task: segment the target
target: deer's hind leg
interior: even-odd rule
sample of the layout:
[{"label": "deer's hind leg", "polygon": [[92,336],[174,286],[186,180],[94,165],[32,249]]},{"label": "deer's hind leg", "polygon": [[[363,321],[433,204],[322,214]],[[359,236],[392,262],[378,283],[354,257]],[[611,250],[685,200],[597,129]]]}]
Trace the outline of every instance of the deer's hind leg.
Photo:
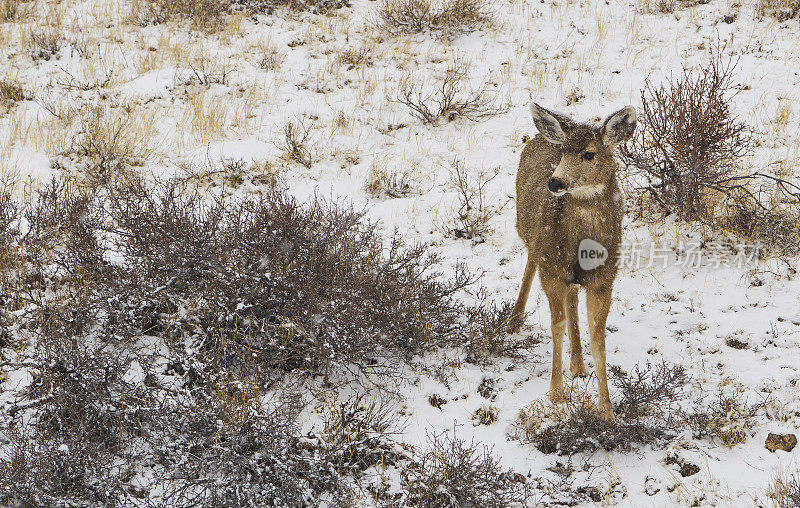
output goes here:
[{"label": "deer's hind leg", "polygon": [[562,361],[563,339],[566,326],[566,314],[565,310],[568,287],[563,281],[546,276],[542,273],[540,277],[543,289],[548,299],[551,315],[551,326],[553,346],[551,381],[549,397],[552,402],[560,402],[564,400],[563,371]]},{"label": "deer's hind leg", "polygon": [[575,285],[570,285],[567,290],[565,305],[566,315],[566,323],[570,344],[570,371],[574,377],[583,377],[587,375],[587,370],[583,359],[579,328],[578,315],[578,296],[579,286]]},{"label": "deer's hind leg", "polygon": [[536,264],[533,259],[533,255],[529,252],[518,298],[512,312],[510,320],[510,329],[512,333],[519,331],[524,319],[525,313],[525,309],[532,282],[536,271]]}]

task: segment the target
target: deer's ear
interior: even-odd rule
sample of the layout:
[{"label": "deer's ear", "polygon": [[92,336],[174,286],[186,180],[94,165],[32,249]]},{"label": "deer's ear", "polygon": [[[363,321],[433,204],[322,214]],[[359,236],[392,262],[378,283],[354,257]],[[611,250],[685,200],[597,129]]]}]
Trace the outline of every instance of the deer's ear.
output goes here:
[{"label": "deer's ear", "polygon": [[608,117],[603,124],[602,131],[602,137],[603,143],[607,146],[613,147],[623,143],[629,139],[633,134],[636,128],[637,116],[634,106],[626,106]]},{"label": "deer's ear", "polygon": [[565,115],[549,111],[535,103],[531,103],[530,108],[534,123],[539,132],[550,142],[556,144],[562,144],[566,137],[566,133],[574,127],[575,122]]}]

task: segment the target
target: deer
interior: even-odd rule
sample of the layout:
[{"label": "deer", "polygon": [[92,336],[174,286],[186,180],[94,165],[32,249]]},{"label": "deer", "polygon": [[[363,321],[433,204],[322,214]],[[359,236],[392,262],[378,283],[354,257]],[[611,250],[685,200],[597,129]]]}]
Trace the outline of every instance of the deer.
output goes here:
[{"label": "deer", "polygon": [[570,371],[573,377],[586,377],[587,370],[583,359],[578,320],[578,295],[580,286],[585,289],[590,344],[598,384],[599,410],[605,419],[614,419],[607,382],[605,332],[612,298],[612,287],[617,274],[624,205],[616,176],[615,148],[629,139],[636,129],[636,109],[630,105],[610,115],[600,124],[578,123],[563,113],[553,112],[533,102],[530,109],[538,134],[526,143],[521,154],[516,183],[517,232],[527,248],[527,260],[517,300],[510,317],[511,332],[518,332],[524,320],[525,309],[533,278],[537,271],[550,308],[552,341],[552,367],[549,398],[554,404],[565,400],[562,366],[563,337],[566,329],[570,342]]}]

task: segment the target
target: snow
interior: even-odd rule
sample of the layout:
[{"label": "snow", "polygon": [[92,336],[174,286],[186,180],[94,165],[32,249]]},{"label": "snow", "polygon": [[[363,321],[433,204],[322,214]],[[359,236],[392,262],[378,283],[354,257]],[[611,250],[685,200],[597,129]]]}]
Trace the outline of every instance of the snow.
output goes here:
[{"label": "snow", "polygon": [[[705,64],[708,46],[718,41],[737,59],[736,77],[743,86],[734,100],[736,112],[758,131],[762,144],[748,162],[755,168],[771,168],[780,162],[797,178],[800,129],[797,21],[756,20],[754,0],[744,1],[733,24],[719,19],[734,9],[724,0],[678,9],[672,14],[640,13],[636,2],[615,0],[496,1],[496,25],[446,41],[429,34],[391,37],[370,25],[377,3],[363,0],[329,16],[265,16],[241,20],[238,32],[206,36],[168,25],[140,28],[123,22],[126,9],[103,8],[103,0],[63,2],[66,19],[93,44],[94,58],[85,60],[66,47],[51,61],[32,62],[13,28],[0,25],[0,73],[15,77],[38,98],[0,115],[0,169],[42,182],[55,172],[49,161],[61,154],[39,139],[51,136],[70,140],[81,131],[76,121],[53,127],[47,113],[34,105],[52,94],[81,106],[99,100],[133,107],[154,121],[160,137],[144,166],[156,176],[171,176],[180,163],[218,166],[229,160],[278,163],[283,184],[302,201],[316,194],[363,209],[387,237],[396,227],[407,241],[432,243],[443,256],[446,271],[460,262],[483,274],[481,282],[497,302],[515,299],[525,262],[525,250],[515,231],[514,181],[523,138],[535,133],[528,106],[532,99],[583,120],[601,118],[631,103],[640,108],[640,91],[648,80],[656,84],[680,73],[682,63],[695,69]],[[700,473],[683,479],[663,460],[672,450],[649,449],[577,457],[596,466],[588,483],[607,485],[618,479],[628,495],[610,502],[633,506],[686,506],[699,497],[706,506],[729,506],[768,502],[766,490],[777,475],[796,472],[800,450],[771,453],[763,447],[767,432],[797,432],[800,412],[796,383],[800,376],[800,285],[792,271],[798,260],[769,260],[754,269],[656,267],[622,270],[616,282],[607,338],[608,362],[626,369],[663,359],[683,365],[694,381],[710,394],[721,386],[736,386],[749,402],[768,401],[770,416],[760,415],[746,443],[730,448],[686,435],[669,445],[700,467]],[[439,366],[451,361],[445,383],[429,373],[410,371],[401,387],[405,417],[401,441],[425,450],[430,436],[446,433],[489,445],[504,467],[539,476],[564,457],[546,455],[512,437],[519,412],[535,400],[546,401],[550,370],[549,309],[536,281],[527,307],[530,314],[522,333],[546,337],[521,362],[498,358],[485,367],[460,362],[456,351],[421,360]],[[433,90],[432,80],[456,57],[469,62],[469,85],[476,89],[486,82],[504,113],[475,122],[460,120],[425,126],[394,100],[405,78]],[[455,191],[449,183],[449,167],[456,157],[474,174],[499,167],[499,175],[487,185],[487,202],[495,211],[484,244],[446,237],[443,233],[457,208]],[[410,175],[421,191],[394,199],[370,197],[362,187],[372,165]],[[284,124],[301,120],[311,127],[311,169],[281,160]],[[647,243],[662,236],[677,238],[692,228],[676,223],[645,225],[626,218],[624,241]],[[372,48],[373,65],[350,68],[336,63],[336,52],[362,44]],[[198,128],[191,100],[205,97],[204,114],[220,106],[222,128],[210,134]],[[106,88],[84,91],[60,87],[68,72],[90,82],[113,68],[115,77]],[[187,84],[202,64],[216,72],[230,70],[229,84]],[[258,67],[264,46],[274,47],[286,58],[275,71]],[[471,414],[486,404],[497,408],[498,420],[490,425],[472,425]],[[14,390],[30,376],[21,368],[4,379],[3,390]],[[490,401],[476,392],[486,377],[497,380],[496,398]],[[593,371],[583,307],[580,316],[587,366]],[[790,117],[785,127],[774,121],[781,104],[789,104]],[[141,384],[142,371],[133,364],[126,381]],[[585,98],[567,105],[564,98],[576,88]],[[427,401],[434,393],[448,401],[438,410]],[[748,344],[741,351],[725,345],[731,336]],[[358,161],[342,165],[341,153],[355,152]],[[319,415],[307,414],[307,428],[319,424]],[[340,112],[348,123],[337,127]]]}]

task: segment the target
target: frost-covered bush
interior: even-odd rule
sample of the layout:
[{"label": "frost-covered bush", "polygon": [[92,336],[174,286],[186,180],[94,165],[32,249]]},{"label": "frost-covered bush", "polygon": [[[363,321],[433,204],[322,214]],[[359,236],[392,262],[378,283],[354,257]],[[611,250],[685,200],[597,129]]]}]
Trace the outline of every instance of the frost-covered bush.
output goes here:
[{"label": "frost-covered bush", "polygon": [[474,443],[468,443],[458,438],[446,436],[434,437],[430,440],[431,449],[416,462],[403,471],[403,483],[408,492],[407,503],[413,506],[430,508],[476,506],[491,508],[507,507],[515,503],[523,503],[530,494],[525,477],[502,469],[497,460],[486,446],[481,449]]},{"label": "frost-covered bush", "polygon": [[[501,352],[498,309],[464,305],[455,295],[475,279],[460,266],[451,280],[443,278],[435,269],[439,258],[423,246],[405,247],[397,234],[387,245],[360,211],[315,199],[303,206],[277,188],[254,198],[206,200],[174,183],[163,183],[150,190],[140,181],[128,180],[92,194],[65,181],[54,181],[21,208],[29,229],[9,250],[9,299],[19,303],[35,301],[26,311],[45,335],[55,327],[68,336],[95,325],[122,339],[151,334],[202,351],[208,360],[234,370],[254,362],[259,370],[299,370],[326,375],[356,371],[366,374],[389,372],[400,358],[444,345],[493,343],[492,353]],[[5,229],[13,230],[12,220]]]},{"label": "frost-covered bush", "polygon": [[648,83],[641,95],[643,107],[638,132],[621,151],[623,162],[646,179],[646,190],[656,203],[667,211],[686,219],[707,218],[713,216],[711,195],[715,191],[725,193],[733,193],[742,158],[751,151],[753,144],[752,130],[735,115],[734,62],[723,60],[720,49],[711,52],[709,63],[695,73],[685,68],[680,76],[668,83],[657,86]]},{"label": "frost-covered bush", "polygon": [[[2,373],[25,369],[31,380],[14,397],[0,424],[6,443],[0,442],[0,502],[45,505],[125,504],[139,498],[167,506],[248,506],[265,501],[278,506],[301,506],[320,498],[342,503],[352,497],[350,481],[375,465],[410,460],[388,439],[389,412],[357,401],[335,409],[322,433],[300,437],[295,421],[301,403],[294,394],[273,388],[286,372],[352,379],[357,375],[391,375],[404,358],[445,345],[463,345],[477,354],[503,352],[500,310],[461,303],[456,294],[475,279],[461,268],[450,280],[435,271],[438,258],[422,246],[405,247],[396,235],[385,248],[374,226],[354,209],[315,199],[303,206],[278,189],[247,199],[205,199],[176,181],[149,185],[131,177],[88,190],[64,179],[56,179],[20,202],[13,200],[7,186],[0,186],[0,340]],[[265,403],[267,392],[275,402]]]}]

